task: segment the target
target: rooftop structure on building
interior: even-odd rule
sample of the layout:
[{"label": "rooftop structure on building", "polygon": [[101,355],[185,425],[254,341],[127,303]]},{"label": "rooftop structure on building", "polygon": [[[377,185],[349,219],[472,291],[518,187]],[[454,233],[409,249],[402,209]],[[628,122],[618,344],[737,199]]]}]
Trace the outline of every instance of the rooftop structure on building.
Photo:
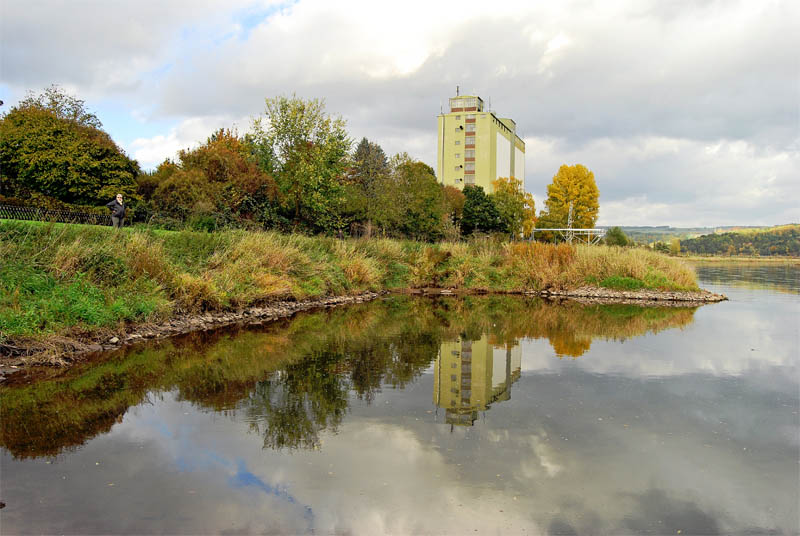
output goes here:
[{"label": "rooftop structure on building", "polygon": [[493,191],[492,181],[502,177],[514,177],[524,182],[525,164],[525,143],[517,134],[516,122],[509,118],[499,118],[491,111],[486,109],[484,100],[476,95],[463,95],[458,95],[449,99],[449,112],[438,115],[437,177],[442,184],[462,188],[469,184],[481,186],[488,194]]}]

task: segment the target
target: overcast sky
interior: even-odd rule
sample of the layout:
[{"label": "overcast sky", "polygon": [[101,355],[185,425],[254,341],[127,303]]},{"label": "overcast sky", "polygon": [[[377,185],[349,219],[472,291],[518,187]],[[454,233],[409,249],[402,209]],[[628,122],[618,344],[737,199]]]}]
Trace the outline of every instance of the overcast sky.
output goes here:
[{"label": "overcast sky", "polygon": [[236,126],[241,133],[249,129],[251,118],[263,113],[265,97],[296,94],[304,98],[324,98],[328,112],[342,116],[355,143],[365,136],[391,154],[404,151],[436,168],[436,116],[457,88],[489,99],[497,115],[514,119],[526,144],[526,186],[542,209],[547,186],[561,164],[582,163],[594,172],[601,196],[599,224],[697,226],[782,224],[800,220],[800,2],[757,0],[751,2],[658,0],[547,2],[316,1],[182,0],[133,2],[0,0],[0,95],[6,111],[29,91],[57,84],[85,100],[120,146],[146,169],[203,140],[217,128]]}]

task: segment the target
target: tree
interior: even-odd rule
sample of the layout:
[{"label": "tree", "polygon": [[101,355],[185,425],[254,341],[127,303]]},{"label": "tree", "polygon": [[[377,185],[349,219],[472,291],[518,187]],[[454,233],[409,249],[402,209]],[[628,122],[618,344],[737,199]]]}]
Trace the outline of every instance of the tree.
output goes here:
[{"label": "tree", "polygon": [[345,130],[344,119],[331,117],[325,112],[323,100],[306,101],[295,96],[288,98],[282,96],[266,100],[264,116],[253,121],[255,153],[259,158],[262,168],[276,178],[284,208],[291,212],[296,227],[302,222],[312,229],[329,232],[342,228],[344,223],[339,216],[344,202],[344,191],[340,180],[346,169],[347,158],[351,143]]},{"label": "tree", "polygon": [[0,173],[2,177],[2,194],[29,198],[32,192],[37,192],[66,203],[94,205],[106,202],[119,192],[129,197],[135,193],[135,179],[139,172],[139,165],[127,156],[100,127],[101,123],[95,115],[86,111],[81,100],[65,94],[55,85],[38,96],[30,95],[0,119]]},{"label": "tree", "polygon": [[512,237],[519,238],[522,233],[530,234],[535,221],[535,204],[532,195],[524,191],[522,181],[513,177],[501,177],[493,181],[494,192],[490,196],[495,205],[506,228]]},{"label": "tree", "polygon": [[370,234],[376,218],[380,216],[381,208],[377,200],[379,189],[385,185],[386,178],[390,175],[390,167],[384,151],[377,143],[370,142],[367,138],[363,138],[352,155],[350,165],[345,178],[344,204],[342,216],[351,226],[356,225],[361,226],[361,231]]},{"label": "tree", "polygon": [[168,160],[161,164],[155,172],[139,178],[139,191],[155,210],[165,212],[183,219],[202,214],[226,214],[235,219],[254,220],[264,224],[272,223],[267,215],[272,214],[271,206],[277,197],[277,188],[271,176],[259,169],[253,149],[247,138],[239,137],[235,131],[221,128],[213,133],[204,143],[193,150],[180,150],[177,163]]},{"label": "tree", "polygon": [[677,255],[680,253],[681,249],[681,244],[679,239],[677,238],[672,238],[670,242],[669,249],[670,256],[671,255]]},{"label": "tree", "polygon": [[463,210],[466,198],[463,192],[459,189],[453,186],[448,185],[443,187],[446,213],[450,218],[454,225],[460,225],[463,214]]},{"label": "tree", "polygon": [[580,163],[572,166],[562,165],[548,187],[548,197],[545,203],[547,208],[540,214],[539,228],[566,228],[568,223],[570,208],[572,212],[572,228],[594,228],[597,219],[599,207],[598,201],[599,195],[593,173]]},{"label": "tree", "polygon": [[629,244],[629,240],[620,227],[616,226],[611,228],[606,232],[605,237],[605,242],[607,245],[620,246],[625,246]]},{"label": "tree", "polygon": [[44,110],[50,112],[58,118],[80,125],[97,129],[102,129],[102,124],[98,117],[85,108],[85,101],[66,93],[57,85],[53,84],[38,95],[29,91],[26,96],[19,104],[18,108]]},{"label": "tree", "polygon": [[374,192],[376,184],[381,178],[386,176],[390,171],[388,160],[384,151],[377,143],[370,142],[365,136],[356,148],[352,158],[352,167],[349,176],[349,182],[356,184],[360,187],[367,197],[374,198]]},{"label": "tree", "polygon": [[463,234],[471,234],[475,232],[505,232],[506,228],[498,211],[494,203],[490,197],[486,195],[482,187],[474,185],[466,185],[463,190],[465,198],[461,227]]},{"label": "tree", "polygon": [[399,209],[397,225],[397,230],[407,237],[419,240],[435,241],[443,236],[444,195],[441,188],[436,180],[434,171],[429,165],[413,160],[404,153],[394,158],[392,163],[394,188],[394,201]]}]

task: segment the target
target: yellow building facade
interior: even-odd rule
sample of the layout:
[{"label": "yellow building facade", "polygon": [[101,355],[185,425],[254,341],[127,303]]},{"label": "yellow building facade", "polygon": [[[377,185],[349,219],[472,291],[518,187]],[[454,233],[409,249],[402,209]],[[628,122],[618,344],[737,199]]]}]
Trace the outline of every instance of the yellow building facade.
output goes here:
[{"label": "yellow building facade", "polygon": [[438,133],[437,176],[440,183],[462,189],[466,185],[477,185],[482,187],[486,193],[493,193],[492,181],[500,177],[513,177],[524,181],[525,171],[525,145],[522,139],[517,135],[515,122],[508,118],[499,118],[493,113],[485,109],[484,101],[478,96],[457,96],[449,99],[449,112],[438,115]]}]

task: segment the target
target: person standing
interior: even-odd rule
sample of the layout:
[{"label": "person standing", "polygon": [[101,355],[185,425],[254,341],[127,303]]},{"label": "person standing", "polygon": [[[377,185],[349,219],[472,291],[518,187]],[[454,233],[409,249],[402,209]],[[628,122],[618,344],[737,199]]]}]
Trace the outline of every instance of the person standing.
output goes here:
[{"label": "person standing", "polygon": [[116,229],[123,227],[126,208],[124,203],[122,194],[118,193],[115,199],[105,205],[111,210],[112,225]]}]

